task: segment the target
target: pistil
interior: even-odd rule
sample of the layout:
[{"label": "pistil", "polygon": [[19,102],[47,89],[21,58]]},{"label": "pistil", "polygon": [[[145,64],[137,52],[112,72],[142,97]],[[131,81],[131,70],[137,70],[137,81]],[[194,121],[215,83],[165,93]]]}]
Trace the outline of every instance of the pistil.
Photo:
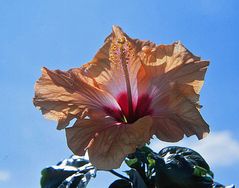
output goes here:
[{"label": "pistil", "polygon": [[121,40],[119,41],[118,39],[118,43],[120,44],[121,63],[124,73],[126,85],[127,92],[128,108],[128,113],[129,111],[128,115],[129,119],[131,117],[132,119],[133,115],[133,105],[132,96],[130,80],[129,75],[128,69],[127,62],[126,54],[124,53],[128,53],[124,50],[123,45],[125,41],[125,39]]},{"label": "pistil", "polygon": [[126,117],[127,122],[134,118],[133,102],[132,97],[131,85],[130,80],[128,68],[128,64],[132,57],[131,58],[132,54],[130,47],[131,45],[130,43],[122,33],[116,27],[115,33],[115,37],[116,37],[112,42],[109,55],[111,61],[116,64],[120,64],[122,68],[125,80],[127,97],[128,109],[128,113],[123,115]]}]

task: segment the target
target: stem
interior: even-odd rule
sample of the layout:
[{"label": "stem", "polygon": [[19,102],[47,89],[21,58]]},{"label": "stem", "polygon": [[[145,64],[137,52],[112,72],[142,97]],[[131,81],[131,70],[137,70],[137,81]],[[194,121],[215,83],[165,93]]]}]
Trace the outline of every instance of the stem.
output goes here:
[{"label": "stem", "polygon": [[120,174],[113,170],[110,170],[108,171],[115,175],[119,177],[128,181],[132,182],[130,179]]}]

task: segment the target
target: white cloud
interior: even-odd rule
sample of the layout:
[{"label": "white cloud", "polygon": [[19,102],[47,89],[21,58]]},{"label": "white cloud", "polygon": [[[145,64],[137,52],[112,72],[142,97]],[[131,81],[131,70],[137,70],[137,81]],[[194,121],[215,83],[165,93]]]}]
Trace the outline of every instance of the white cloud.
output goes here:
[{"label": "white cloud", "polygon": [[[196,151],[208,162],[210,166],[230,166],[239,163],[239,140],[236,140],[229,131],[220,131],[222,132],[218,132],[210,133],[205,139],[198,141],[197,139],[193,138],[186,138],[179,142],[175,143],[168,143],[160,141],[153,141],[150,146],[154,151],[158,151],[164,147],[172,145],[188,147]],[[158,139],[153,139],[156,140]]]},{"label": "white cloud", "polygon": [[7,181],[10,179],[10,173],[6,171],[0,170],[0,182]]}]

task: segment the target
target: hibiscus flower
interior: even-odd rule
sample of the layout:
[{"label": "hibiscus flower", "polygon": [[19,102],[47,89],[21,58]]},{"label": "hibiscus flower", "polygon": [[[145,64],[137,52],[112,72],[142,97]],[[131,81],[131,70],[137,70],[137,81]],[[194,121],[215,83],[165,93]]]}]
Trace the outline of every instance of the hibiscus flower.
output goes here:
[{"label": "hibiscus flower", "polygon": [[[133,39],[124,33],[121,28],[117,26],[113,26],[113,31],[106,39],[104,44],[96,54],[93,60],[79,68],[74,68],[66,71],[42,69],[42,77],[36,82],[35,89],[34,105],[40,109],[45,117],[58,121],[57,129],[66,129],[67,144],[75,155],[84,155],[87,149],[91,163],[99,169],[107,170],[119,167],[127,155],[133,153],[137,149],[149,142],[150,138],[154,135],[159,139],[163,141],[174,142],[181,140],[184,136],[196,135],[201,140],[209,131],[209,127],[200,114],[199,93],[204,81],[204,76],[209,62],[203,60],[189,52],[179,41],[169,45],[157,45],[152,42]],[[76,120],[73,126],[69,127],[69,122],[74,119]]]}]

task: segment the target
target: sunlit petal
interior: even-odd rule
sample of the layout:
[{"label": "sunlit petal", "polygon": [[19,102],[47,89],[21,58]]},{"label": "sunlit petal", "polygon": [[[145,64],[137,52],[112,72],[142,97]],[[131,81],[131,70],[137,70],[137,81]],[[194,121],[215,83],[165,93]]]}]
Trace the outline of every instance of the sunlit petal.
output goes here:
[{"label": "sunlit petal", "polygon": [[82,119],[83,118],[90,115],[89,110],[97,111],[102,110],[104,106],[109,106],[113,108],[119,108],[119,106],[116,102],[114,98],[106,92],[102,91],[97,88],[90,85],[81,79],[74,69],[66,72],[60,71],[59,70],[53,71],[43,68],[42,71],[42,77],[36,82],[35,89],[35,96],[33,100],[35,106],[38,107],[47,118],[52,119],[58,121],[58,130],[66,127],[71,119],[76,118]]},{"label": "sunlit petal", "polygon": [[142,50],[141,57],[144,64],[141,68],[139,78],[141,81],[141,87],[139,88],[141,93],[148,93],[153,99],[150,107],[153,109],[153,116],[161,117],[156,127],[158,127],[157,134],[160,139],[170,141],[179,141],[185,133],[188,137],[195,133],[200,140],[209,130],[208,126],[202,118],[198,110],[200,109],[199,98],[199,92],[203,83],[206,70],[209,62],[200,60],[200,58],[195,56],[190,52],[180,43],[177,42],[171,45],[161,45],[154,48],[146,47]]},{"label": "sunlit petal", "polygon": [[176,83],[182,85],[186,87],[188,85],[192,86],[195,94],[198,94],[203,84],[204,78],[209,62],[201,60],[199,57],[195,56],[184,47],[180,42],[176,42],[171,45],[160,45],[154,48],[149,48],[147,53],[142,50],[141,57],[143,63],[144,61],[144,66],[141,67],[141,77],[138,79],[141,79],[141,84],[144,83],[146,88],[149,92],[155,88],[155,85],[159,91],[158,94],[162,91],[167,90],[171,83]]},{"label": "sunlit petal", "polygon": [[171,94],[167,95],[160,100],[157,104],[157,108],[155,110],[154,115],[154,121],[153,125],[156,136],[160,139],[166,141],[171,141],[173,142],[178,141],[183,138],[184,134],[187,136],[196,135],[201,140],[209,131],[209,127],[203,119],[194,103],[184,96],[175,90],[171,90]]}]

